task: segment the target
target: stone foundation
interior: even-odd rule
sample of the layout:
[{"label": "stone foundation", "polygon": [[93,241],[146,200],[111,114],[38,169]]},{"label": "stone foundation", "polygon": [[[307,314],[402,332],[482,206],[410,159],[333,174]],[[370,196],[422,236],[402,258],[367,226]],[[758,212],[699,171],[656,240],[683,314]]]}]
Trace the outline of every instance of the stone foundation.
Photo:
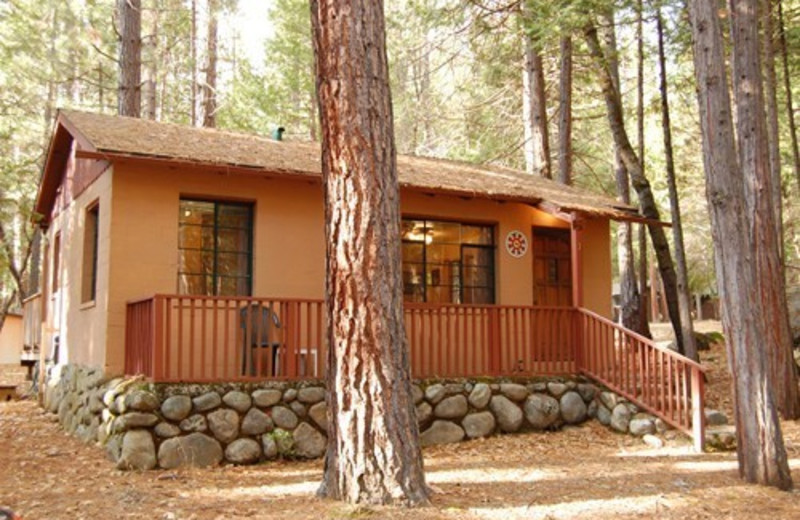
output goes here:
[{"label": "stone foundation", "polygon": [[[152,384],[137,378],[108,378],[98,369],[69,365],[52,368],[45,388],[44,405],[48,411],[55,413],[64,428],[84,441],[101,444],[119,469],[173,468],[188,465],[202,467],[223,463],[248,464],[279,458],[316,458],[323,455],[326,447],[327,409],[323,384],[319,381],[242,384]],[[539,378],[524,380],[470,380],[420,381],[412,386],[423,446],[522,431],[549,430],[594,419],[619,432],[642,436],[666,430],[664,423],[650,415],[640,413],[636,406],[615,394],[583,379]]]}]

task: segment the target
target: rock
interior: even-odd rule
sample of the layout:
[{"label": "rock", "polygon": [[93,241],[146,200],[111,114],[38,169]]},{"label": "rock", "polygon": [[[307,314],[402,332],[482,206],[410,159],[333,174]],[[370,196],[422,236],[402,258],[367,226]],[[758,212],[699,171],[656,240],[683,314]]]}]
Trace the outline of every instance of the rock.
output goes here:
[{"label": "rock", "polygon": [[431,404],[435,405],[439,403],[446,395],[446,391],[444,386],[440,384],[435,384],[430,386],[425,389],[425,397]]},{"label": "rock", "polygon": [[598,422],[605,426],[609,426],[611,421],[611,412],[603,405],[601,404],[597,406],[596,415]]},{"label": "rock", "polygon": [[604,391],[599,394],[600,402],[609,410],[613,410],[619,402],[619,399],[617,395],[611,392]]},{"label": "rock", "polygon": [[500,429],[504,432],[516,432],[520,427],[523,420],[523,414],[520,408],[503,395],[496,395],[491,398],[489,407],[495,416]]},{"label": "rock", "polygon": [[412,397],[415,405],[418,405],[424,398],[424,394],[418,385],[414,384],[413,386],[412,384]]},{"label": "rock", "polygon": [[260,435],[273,429],[274,426],[271,417],[257,408],[251,408],[243,418],[241,426],[241,431],[242,435]]},{"label": "rock", "polygon": [[115,434],[117,435],[113,435],[107,439],[105,447],[108,458],[115,463],[120,459],[122,446],[123,436],[119,434]]},{"label": "rock", "polygon": [[664,421],[660,418],[656,418],[654,422],[656,428],[656,432],[660,434],[662,434],[669,430],[671,427]]},{"label": "rock", "polygon": [[431,426],[420,435],[420,442],[423,447],[438,444],[442,444],[458,442],[464,438],[465,434],[464,430],[459,426],[449,421],[435,420]]},{"label": "rock", "polygon": [[477,383],[474,387],[472,391],[470,392],[468,401],[472,407],[479,410],[485,408],[488,404],[491,397],[491,390],[487,384],[483,383]]},{"label": "rock", "polygon": [[465,416],[468,410],[467,399],[464,395],[456,394],[444,399],[437,404],[434,410],[434,414],[437,418],[448,419],[460,419]]},{"label": "rock", "polygon": [[275,442],[277,447],[278,454],[286,456],[291,456],[294,452],[294,439],[291,433],[280,428],[276,428],[272,433],[266,435],[271,435]]},{"label": "rock", "polygon": [[708,426],[719,426],[728,424],[728,419],[725,414],[718,410],[710,409],[706,408],[704,412],[706,424]]},{"label": "rock", "polygon": [[553,396],[558,399],[569,389],[567,384],[559,382],[549,382],[547,385],[548,392]]},{"label": "rock", "polygon": [[587,411],[587,416],[590,418],[595,418],[597,415],[598,405],[597,401],[593,400],[588,404]]},{"label": "rock", "polygon": [[500,392],[505,396],[511,400],[517,402],[524,400],[529,394],[528,390],[525,386],[518,384],[509,383],[500,384]]},{"label": "rock", "polygon": [[613,429],[622,433],[627,433],[629,424],[631,417],[631,413],[628,407],[623,402],[614,407],[611,414],[610,425]]},{"label": "rock", "polygon": [[490,411],[484,411],[483,412],[473,413],[466,416],[462,422],[462,426],[468,438],[473,439],[490,435],[494,430],[496,422],[494,417]]},{"label": "rock", "polygon": [[417,420],[419,426],[421,427],[426,425],[430,421],[433,416],[433,410],[430,404],[424,401],[416,406]]},{"label": "rock", "polygon": [[278,454],[278,448],[276,443],[273,437],[269,434],[262,435],[262,447],[265,459],[271,460],[277,458]]},{"label": "rock", "polygon": [[167,422],[159,422],[154,429],[155,435],[161,438],[171,438],[180,435],[181,429],[177,426],[171,423]]},{"label": "rock", "polygon": [[311,419],[324,431],[327,431],[328,420],[327,419],[327,404],[323,401],[317,403],[310,407],[308,414]]},{"label": "rock", "polygon": [[286,407],[282,406],[276,406],[272,408],[271,415],[274,424],[279,428],[286,430],[292,430],[298,425],[298,417],[293,411]]},{"label": "rock", "polygon": [[129,412],[119,417],[114,421],[114,430],[117,432],[123,432],[129,430],[140,428],[149,428],[160,422],[157,416],[151,413],[135,412]]},{"label": "rock", "polygon": [[541,430],[545,429],[554,425],[559,418],[559,402],[554,398],[545,394],[533,394],[527,398],[523,406],[526,420],[533,428]]},{"label": "rock", "polygon": [[226,460],[234,464],[244,465],[245,464],[252,464],[258,461],[262,453],[262,449],[258,442],[249,438],[242,438],[233,441],[226,447],[224,452]]},{"label": "rock", "polygon": [[297,390],[293,388],[288,388],[283,394],[283,398],[284,402],[289,403],[293,401],[297,398],[298,392]]},{"label": "rock", "polygon": [[591,402],[594,398],[597,392],[597,388],[595,385],[587,383],[581,383],[577,385],[577,390],[583,400],[587,403]]},{"label": "rock", "polygon": [[327,442],[327,438],[314,428],[307,423],[303,422],[293,431],[294,445],[294,451],[295,455],[305,458],[316,458],[320,457],[325,453]]},{"label": "rock", "polygon": [[650,415],[641,413],[633,416],[629,423],[628,429],[630,434],[637,436],[643,436],[647,434],[655,433],[656,430],[654,422],[654,417]]},{"label": "rock", "polygon": [[642,438],[644,443],[653,448],[659,449],[664,447],[664,441],[660,438],[654,435],[650,434],[645,434]]},{"label": "rock", "polygon": [[297,398],[301,403],[310,404],[314,404],[323,401],[325,398],[325,387],[307,387],[299,390]]},{"label": "rock", "polygon": [[547,382],[539,381],[540,382],[531,383],[529,386],[529,391],[532,393],[542,393],[547,391]]},{"label": "rock", "polygon": [[174,421],[181,421],[187,417],[191,411],[192,405],[192,401],[188,396],[182,395],[168,397],[161,405],[161,414],[167,419]]},{"label": "rock", "polygon": [[236,439],[239,435],[239,416],[234,410],[228,409],[219,409],[207,415],[209,428],[216,439],[223,443],[229,443]]},{"label": "rock", "polygon": [[223,396],[222,400],[227,406],[241,413],[247,412],[250,408],[252,404],[252,399],[248,394],[238,391],[230,391]]},{"label": "rock", "polygon": [[296,400],[289,404],[290,409],[300,418],[306,417],[307,413],[307,409],[305,405],[300,402]]},{"label": "rock", "polygon": [[160,468],[169,469],[185,466],[201,467],[216,466],[223,460],[222,448],[216,440],[202,433],[192,433],[186,436],[168,439],[161,443],[158,452],[158,460]]},{"label": "rock", "polygon": [[271,407],[280,402],[282,394],[279,390],[269,389],[263,389],[261,390],[256,390],[252,395],[253,401],[256,406],[263,408]]},{"label": "rock", "polygon": [[126,395],[124,401],[126,409],[143,412],[151,412],[157,410],[159,407],[159,399],[153,394],[143,390],[136,390]]},{"label": "rock", "polygon": [[187,432],[203,432],[207,430],[207,422],[205,416],[199,414],[195,414],[181,421],[179,425],[180,429]]},{"label": "rock", "polygon": [[449,383],[445,385],[445,392],[449,397],[449,395],[464,394],[464,385],[461,383]]},{"label": "rock", "polygon": [[195,410],[201,412],[212,410],[218,407],[222,404],[221,398],[217,392],[211,391],[196,397],[192,400]]},{"label": "rock", "polygon": [[88,404],[89,411],[94,414],[98,414],[102,412],[106,407],[102,400],[102,389],[91,393]]},{"label": "rock", "polygon": [[706,445],[710,450],[725,451],[731,451],[736,449],[737,442],[735,428],[734,426],[724,425],[726,426],[719,426],[706,430]]},{"label": "rock", "polygon": [[585,401],[577,391],[569,391],[562,395],[559,402],[561,410],[561,416],[566,424],[577,424],[586,420],[587,414],[587,407]]},{"label": "rock", "polygon": [[120,456],[117,462],[117,469],[125,469],[146,470],[153,469],[156,465],[156,460],[155,445],[152,437],[149,431],[145,430],[132,430],[125,433],[123,438]]}]

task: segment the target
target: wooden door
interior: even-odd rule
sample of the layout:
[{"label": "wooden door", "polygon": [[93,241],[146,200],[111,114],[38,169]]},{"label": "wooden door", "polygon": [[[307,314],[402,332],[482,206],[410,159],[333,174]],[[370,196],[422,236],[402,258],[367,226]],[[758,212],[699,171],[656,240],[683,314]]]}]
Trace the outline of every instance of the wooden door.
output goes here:
[{"label": "wooden door", "polygon": [[566,229],[548,228],[537,228],[533,229],[533,305],[542,306],[572,306],[572,280],[570,231]]}]

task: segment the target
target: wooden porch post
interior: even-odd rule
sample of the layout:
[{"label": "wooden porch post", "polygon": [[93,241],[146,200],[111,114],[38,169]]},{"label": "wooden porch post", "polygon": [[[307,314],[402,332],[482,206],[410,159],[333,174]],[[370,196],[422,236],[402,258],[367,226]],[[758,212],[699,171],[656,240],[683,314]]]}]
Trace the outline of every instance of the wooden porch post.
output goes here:
[{"label": "wooden porch post", "polygon": [[583,330],[581,326],[581,316],[578,310],[583,304],[583,286],[581,244],[583,223],[574,215],[570,222],[571,263],[572,277],[572,303],[575,310],[573,312],[573,347],[576,372],[580,372],[583,367],[583,352],[584,348],[583,335]]}]

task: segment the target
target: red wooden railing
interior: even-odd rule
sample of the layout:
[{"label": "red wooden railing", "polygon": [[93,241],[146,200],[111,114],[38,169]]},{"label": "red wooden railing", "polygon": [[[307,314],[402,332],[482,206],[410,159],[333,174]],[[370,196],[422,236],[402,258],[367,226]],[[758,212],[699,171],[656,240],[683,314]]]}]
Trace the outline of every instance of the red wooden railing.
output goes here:
[{"label": "red wooden railing", "polygon": [[[703,448],[703,367],[588,310],[560,307],[477,305],[404,304],[412,377],[522,376],[584,373],[675,427],[693,436],[698,447]],[[294,380],[323,377],[326,349],[323,300],[160,295],[128,303],[126,331],[126,373],[141,373],[158,382],[204,382],[261,380],[265,379]]]},{"label": "red wooden railing", "polygon": [[697,363],[673,351],[656,345],[653,341],[588,310],[579,309],[579,345],[580,371],[603,384],[669,424],[693,437],[696,449],[702,452],[704,440],[704,369]]}]

